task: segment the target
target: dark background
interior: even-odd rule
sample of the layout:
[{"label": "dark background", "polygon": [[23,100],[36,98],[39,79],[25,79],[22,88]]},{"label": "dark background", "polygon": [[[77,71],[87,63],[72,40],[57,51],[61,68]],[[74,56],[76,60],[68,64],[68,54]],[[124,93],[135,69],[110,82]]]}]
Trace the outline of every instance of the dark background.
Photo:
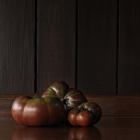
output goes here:
[{"label": "dark background", "polygon": [[140,15],[140,0],[69,0],[0,0],[0,94],[26,94],[38,92],[42,92],[49,84],[56,80],[62,80],[67,82],[71,87],[75,87],[81,90],[86,94],[87,93],[95,95],[140,95]]}]

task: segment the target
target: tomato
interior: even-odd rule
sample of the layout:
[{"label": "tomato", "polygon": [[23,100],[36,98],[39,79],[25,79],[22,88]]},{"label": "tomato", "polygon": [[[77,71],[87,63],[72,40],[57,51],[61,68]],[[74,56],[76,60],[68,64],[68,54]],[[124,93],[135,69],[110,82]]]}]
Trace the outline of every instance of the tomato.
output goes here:
[{"label": "tomato", "polygon": [[63,103],[57,98],[53,96],[50,96],[46,98],[36,97],[21,96],[16,98],[12,105],[11,112],[12,115],[14,120],[19,124],[30,126],[50,125],[53,125],[58,123],[62,121],[65,116],[65,109]]},{"label": "tomato", "polygon": [[91,125],[92,121],[92,114],[90,112],[86,111],[81,111],[79,112],[78,110],[74,109],[72,110],[71,110],[68,116],[68,119],[70,123],[74,126],[78,126],[76,125],[83,126],[87,126]]},{"label": "tomato", "polygon": [[61,99],[63,99],[69,88],[68,84],[66,82],[62,81],[55,81],[57,82],[53,82],[47,89],[43,94],[42,97],[48,96],[49,94],[54,95]]},{"label": "tomato", "polygon": [[49,95],[54,95],[60,99],[62,99],[60,100],[64,103],[65,107],[68,111],[75,107],[76,107],[82,103],[87,101],[87,100],[83,93],[75,89],[70,89],[67,83],[62,81],[57,81],[53,83],[52,83],[43,94],[42,97],[51,96]]},{"label": "tomato", "polygon": [[68,111],[69,110],[70,110],[74,108],[87,101],[87,100],[83,93],[80,91],[74,89],[70,89],[65,96],[63,100],[64,103]]},{"label": "tomato", "polygon": [[76,126],[88,126],[96,124],[99,120],[100,120],[102,112],[101,108],[97,103],[93,102],[86,102],[82,104],[76,108],[72,109],[68,114],[68,121],[69,121],[71,125]]}]

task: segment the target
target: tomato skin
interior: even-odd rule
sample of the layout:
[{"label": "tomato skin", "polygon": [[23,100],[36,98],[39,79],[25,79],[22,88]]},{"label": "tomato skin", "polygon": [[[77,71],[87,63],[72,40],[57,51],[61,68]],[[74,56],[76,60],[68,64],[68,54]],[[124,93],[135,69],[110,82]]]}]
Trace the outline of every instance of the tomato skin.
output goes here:
[{"label": "tomato skin", "polygon": [[58,98],[54,97],[46,97],[48,98],[33,97],[21,96],[16,98],[12,105],[11,112],[14,120],[19,124],[30,126],[50,125],[54,125],[60,123],[60,121],[62,121],[65,114],[65,109],[63,104]]},{"label": "tomato skin", "polygon": [[74,109],[70,111],[68,115],[68,121],[69,121],[71,125],[76,126],[87,126],[91,125],[92,121],[92,116],[90,112],[86,111],[79,112],[78,110]]},{"label": "tomato skin", "polygon": [[74,109],[70,111],[68,115],[68,121],[69,121],[71,125],[76,126],[77,124],[77,115],[79,111],[76,109]]},{"label": "tomato skin", "polygon": [[60,100],[61,99],[56,98],[58,97],[52,96],[48,96],[45,98],[44,99],[47,104],[48,111],[49,115],[49,121],[48,121],[50,125],[52,124],[56,124],[60,122],[64,121],[64,120],[66,117],[66,112],[65,108],[63,104]]},{"label": "tomato skin", "polygon": [[17,97],[14,101],[12,105],[11,113],[13,117],[18,124],[23,124],[22,115],[22,113],[24,109],[24,107],[29,99],[31,98],[27,96],[19,96],[21,97]]},{"label": "tomato skin", "polygon": [[70,89],[66,95],[65,96],[63,100],[64,103],[68,111],[74,108],[87,101],[87,100],[83,93],[80,91],[74,89]]},{"label": "tomato skin", "polygon": [[93,123],[94,124],[96,124],[101,118],[102,114],[102,110],[100,106],[101,105],[96,104],[98,103],[92,102],[87,102],[83,104],[82,103],[81,108],[82,108],[92,113]]},{"label": "tomato skin", "polygon": [[79,126],[88,126],[92,124],[92,116],[91,112],[85,111],[83,111],[79,113],[76,118],[76,121]]},{"label": "tomato skin", "polygon": [[53,82],[45,91],[42,95],[42,97],[52,96],[56,96],[57,97],[62,101],[65,106],[66,110],[68,111],[74,108],[75,107],[76,107],[82,103],[87,101],[87,100],[83,93],[82,92],[75,89],[69,88],[68,84],[66,82],[62,81],[55,81],[57,82]]},{"label": "tomato skin", "polygon": [[79,106],[75,108],[70,111],[69,110],[68,116],[68,120],[71,125],[76,126],[88,126],[96,124],[100,119],[101,117],[102,112],[101,108],[97,103],[93,102],[86,102],[84,103]]},{"label": "tomato skin", "polygon": [[52,83],[45,91],[42,96],[43,97],[45,97],[49,95],[49,94],[57,96],[60,100],[62,100],[67,92],[69,88],[68,84],[66,82],[62,81],[56,81]]},{"label": "tomato skin", "polygon": [[25,106],[23,111],[22,114],[23,123],[24,125],[33,126],[37,126],[39,124],[45,125],[48,124],[49,116],[48,109],[46,104],[44,100],[42,99],[36,98],[38,99],[30,99]]}]

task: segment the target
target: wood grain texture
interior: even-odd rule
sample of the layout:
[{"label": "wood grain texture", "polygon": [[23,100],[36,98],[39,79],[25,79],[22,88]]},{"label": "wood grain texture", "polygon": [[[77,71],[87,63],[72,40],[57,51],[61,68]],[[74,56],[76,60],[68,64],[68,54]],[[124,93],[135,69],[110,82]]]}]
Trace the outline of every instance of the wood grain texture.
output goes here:
[{"label": "wood grain texture", "polygon": [[108,95],[115,94],[116,82],[116,15],[117,9],[116,0],[79,0],[78,5],[79,8],[78,13],[78,88],[80,89],[86,93],[91,93],[99,95],[100,94]]},{"label": "wood grain texture", "polygon": [[0,0],[0,92],[3,93],[20,92],[24,93],[33,92],[34,90],[34,37],[34,0],[4,0]]},{"label": "wood grain texture", "polygon": [[[137,117],[135,118],[140,117],[140,109],[139,111],[140,105],[140,97],[138,96],[94,96],[91,94],[86,96],[89,101],[97,102],[101,107],[103,112],[103,116],[106,117],[106,116],[119,117],[130,117],[128,118]],[[12,103],[14,100],[18,95],[14,94],[9,96],[9,95],[2,94],[4,95],[0,95],[0,116],[9,116]],[[34,93],[30,94],[33,95],[33,94]]]},{"label": "wood grain texture", "polygon": [[81,127],[63,126],[43,127],[26,127],[18,125],[9,117],[6,118],[0,118],[0,126],[1,124],[0,131],[1,139],[8,140],[46,140],[46,138],[50,140],[77,140],[125,140],[123,139],[130,140],[139,140],[140,138],[140,132],[139,134],[140,126],[140,118],[122,118],[106,117],[102,118],[102,119],[96,126],[92,127]]},{"label": "wood grain texture", "polygon": [[140,95],[140,51],[140,43],[139,39],[140,27],[140,7],[139,9],[140,1],[138,0],[128,0],[127,2],[123,0],[121,1],[120,2],[120,35],[119,33],[120,39],[119,58],[119,82],[119,94],[122,95]]},{"label": "wood grain texture", "polygon": [[101,105],[103,111],[103,115],[106,116],[113,116],[120,117],[118,116],[126,117],[124,116],[132,117],[139,116],[140,118],[140,109],[139,111],[140,105],[140,97],[138,96],[99,96],[95,97],[90,95],[88,96],[87,97],[89,101],[94,101]]},{"label": "wood grain texture", "polygon": [[73,87],[75,84],[74,80],[75,78],[75,0],[39,0],[38,3],[38,56],[38,71],[37,69],[38,91],[40,92],[47,88],[48,85],[53,82],[57,80],[61,80],[66,81],[69,85]]}]

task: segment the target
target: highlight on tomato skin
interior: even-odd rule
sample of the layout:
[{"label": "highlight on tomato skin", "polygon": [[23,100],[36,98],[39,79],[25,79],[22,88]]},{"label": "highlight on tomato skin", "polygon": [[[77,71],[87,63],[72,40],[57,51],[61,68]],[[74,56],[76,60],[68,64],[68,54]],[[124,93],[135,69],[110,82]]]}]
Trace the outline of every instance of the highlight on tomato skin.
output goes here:
[{"label": "highlight on tomato skin", "polygon": [[69,123],[74,126],[90,126],[96,124],[100,119],[102,115],[102,111],[101,106],[94,102],[89,102],[85,96],[82,92],[76,89],[70,88],[69,87],[67,83],[63,81],[55,81],[45,90],[41,96],[42,97],[37,97],[21,96],[17,97],[14,101],[11,108],[11,113],[13,118],[18,124],[30,126],[38,126],[55,125],[63,123]]},{"label": "highlight on tomato skin", "polygon": [[11,108],[11,113],[13,118],[18,124],[30,126],[38,126],[49,125],[53,125],[58,124],[63,121],[64,117],[66,117],[65,109],[63,103],[58,98],[54,96],[50,96],[45,98],[40,97],[36,97],[20,96],[21,97],[17,97],[14,101]]},{"label": "highlight on tomato skin", "polygon": [[68,84],[66,82],[62,81],[56,81],[54,82],[43,92],[42,97],[53,96],[51,95],[58,97],[63,103],[67,111],[69,111],[74,108],[85,102],[87,102],[87,100],[83,93],[80,91],[73,88],[69,88]]},{"label": "highlight on tomato skin", "polygon": [[74,89],[69,89],[69,90],[65,96],[63,100],[63,102],[65,105],[68,111],[69,111],[74,108],[85,102],[87,102],[87,100],[83,93],[81,91]]},{"label": "highlight on tomato skin", "polygon": [[71,125],[76,126],[77,126],[77,120],[76,122],[77,113],[80,112],[76,109],[74,109],[70,111],[68,115],[68,121],[69,121]]},{"label": "highlight on tomato skin", "polygon": [[76,126],[89,126],[94,125],[100,120],[102,113],[101,107],[96,103],[94,102],[86,102],[82,104],[76,108],[72,109],[73,110],[69,111],[68,116],[68,120],[71,125]]},{"label": "highlight on tomato skin", "polygon": [[52,95],[56,96],[61,100],[62,100],[67,92],[68,92],[69,88],[68,84],[66,82],[62,81],[57,81],[53,82],[52,84],[50,84],[48,88],[43,92],[42,97],[47,97],[45,96]]},{"label": "highlight on tomato skin", "polygon": [[90,112],[86,111],[80,111],[82,112],[77,111],[74,109],[70,111],[68,115],[68,121],[69,121],[71,125],[76,126],[90,126],[92,123],[92,114]]},{"label": "highlight on tomato skin", "polygon": [[78,125],[81,126],[88,126],[92,125],[92,113],[88,111],[84,111],[80,112],[77,116],[76,120]]},{"label": "highlight on tomato skin", "polygon": [[11,112],[12,116],[17,123],[19,124],[23,124],[22,115],[23,109],[24,111],[24,106],[25,106],[27,102],[30,98],[29,96],[20,96],[18,97],[14,100],[14,101],[12,105]]}]

